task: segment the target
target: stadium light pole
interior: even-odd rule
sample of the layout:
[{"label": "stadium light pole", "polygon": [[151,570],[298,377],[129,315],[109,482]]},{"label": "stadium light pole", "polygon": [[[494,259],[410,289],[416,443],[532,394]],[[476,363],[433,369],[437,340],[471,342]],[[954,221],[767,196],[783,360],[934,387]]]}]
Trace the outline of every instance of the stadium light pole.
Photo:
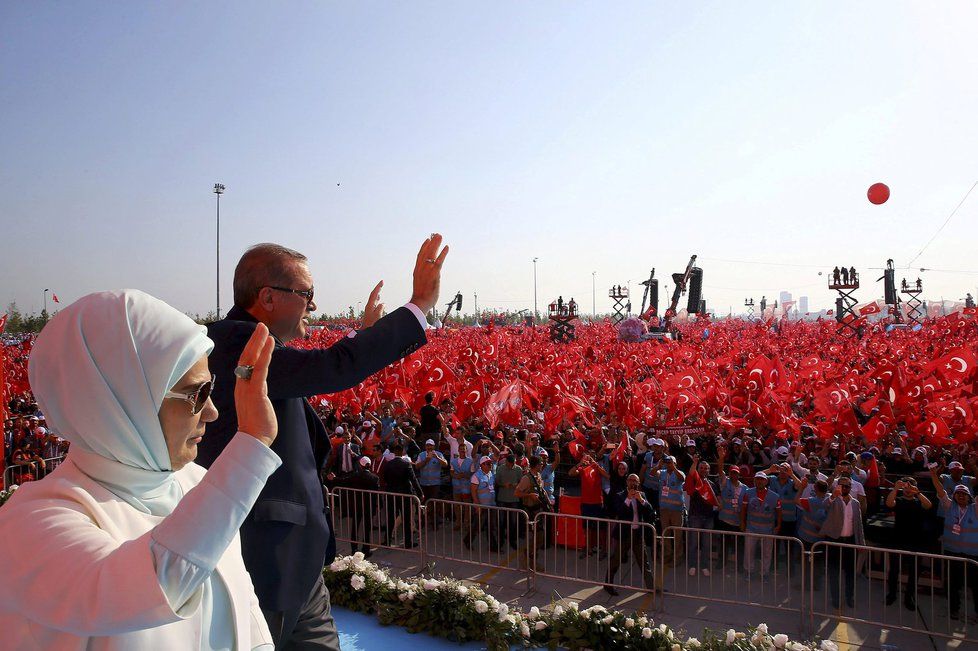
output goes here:
[{"label": "stadium light pole", "polygon": [[47,314],[46,304],[46,296],[50,289],[46,288],[45,288],[42,293],[43,299],[43,313],[46,317]]},{"label": "stadium light pole", "polygon": [[220,299],[220,205],[220,197],[225,191],[225,185],[221,183],[214,183],[213,191],[216,195],[216,320],[220,320],[221,316]]},{"label": "stadium light pole", "polygon": [[596,317],[596,292],[595,288],[596,278],[596,271],[592,271],[592,317]]},{"label": "stadium light pole", "polygon": [[534,268],[534,324],[536,324],[539,319],[538,311],[537,306],[537,264],[538,258],[534,256],[533,260]]}]

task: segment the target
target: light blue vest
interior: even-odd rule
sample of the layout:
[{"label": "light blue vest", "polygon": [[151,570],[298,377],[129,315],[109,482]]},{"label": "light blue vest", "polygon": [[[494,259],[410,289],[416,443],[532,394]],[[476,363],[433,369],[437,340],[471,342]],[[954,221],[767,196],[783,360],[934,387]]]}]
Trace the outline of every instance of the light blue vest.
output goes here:
[{"label": "light blue vest", "polygon": [[826,498],[820,498],[813,494],[808,500],[809,510],[799,509],[797,512],[799,517],[797,533],[799,538],[806,542],[813,543],[823,538],[818,534],[822,525],[827,517],[826,504]]},{"label": "light blue vest", "polygon": [[470,456],[465,458],[453,458],[450,463],[453,472],[457,473],[461,473],[465,475],[464,479],[452,478],[453,493],[457,494],[468,494],[474,461]]},{"label": "light blue vest", "polygon": [[740,482],[735,489],[729,480],[725,480],[720,492],[721,502],[719,514],[719,519],[723,522],[727,524],[740,527],[740,517],[743,495],[749,489],[744,483]]},{"label": "light blue vest", "polygon": [[779,497],[773,490],[767,489],[763,502],[758,496],[756,488],[751,488],[745,494],[743,499],[747,506],[746,531],[755,533],[773,534],[776,521],[776,515]]},{"label": "light blue vest", "polygon": [[683,489],[683,481],[678,474],[672,473],[664,469],[659,471],[658,476],[660,491],[659,506],[660,510],[681,511],[685,511],[685,493]]},{"label": "light blue vest", "polygon": [[444,458],[440,452],[434,451],[430,458],[427,451],[422,451],[418,457],[418,461],[422,463],[419,479],[419,483],[423,486],[438,486],[441,482],[441,465],[440,461],[427,462],[432,458],[443,460]]},{"label": "light blue vest", "polygon": [[495,505],[495,474],[491,471],[487,473],[480,468],[473,475],[478,480],[477,489],[477,493],[478,503],[484,505]]},{"label": "light blue vest", "polygon": [[952,502],[945,515],[943,541],[943,545],[945,550],[978,558],[978,514],[975,503],[971,503],[964,509]]}]

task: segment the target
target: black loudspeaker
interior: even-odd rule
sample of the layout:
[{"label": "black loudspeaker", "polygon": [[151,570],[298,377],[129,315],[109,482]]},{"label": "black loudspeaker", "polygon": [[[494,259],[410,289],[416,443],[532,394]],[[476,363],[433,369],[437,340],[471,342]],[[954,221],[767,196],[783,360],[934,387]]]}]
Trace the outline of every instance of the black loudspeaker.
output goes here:
[{"label": "black loudspeaker", "polygon": [[459,292],[456,297],[456,311],[460,313],[462,308],[463,299],[463,295]]},{"label": "black loudspeaker", "polygon": [[658,279],[652,279],[650,290],[650,306],[654,308],[656,316],[659,314],[659,290]]},{"label": "black loudspeaker", "polygon": [[693,267],[690,274],[689,280],[688,291],[687,312],[690,314],[699,313],[702,297],[702,290],[703,272],[701,268],[697,267]]},{"label": "black loudspeaker", "polygon": [[706,300],[702,298],[700,305],[700,309],[699,313],[702,314],[706,314],[707,312]]},{"label": "black loudspeaker", "polygon": [[836,320],[841,323],[843,319],[843,301],[842,296],[836,299],[836,304],[835,312]]},{"label": "black loudspeaker", "polygon": [[886,269],[884,272],[884,289],[885,303],[889,305],[896,305],[898,302],[894,273],[895,273],[894,269]]}]

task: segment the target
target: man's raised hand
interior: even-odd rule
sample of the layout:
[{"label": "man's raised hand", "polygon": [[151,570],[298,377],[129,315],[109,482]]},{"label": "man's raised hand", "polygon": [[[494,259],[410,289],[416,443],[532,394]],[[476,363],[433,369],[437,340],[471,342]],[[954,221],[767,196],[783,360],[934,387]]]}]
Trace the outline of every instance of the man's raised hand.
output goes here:
[{"label": "man's raised hand", "polygon": [[369,328],[373,325],[383,316],[384,304],[380,302],[380,292],[383,286],[383,280],[381,280],[370,293],[363,315],[362,321],[365,328]]},{"label": "man's raised hand", "polygon": [[425,313],[429,312],[436,304],[439,296],[441,267],[449,250],[447,245],[439,251],[442,241],[442,235],[434,233],[425,240],[419,251],[414,272],[413,294],[410,302],[415,305]]}]

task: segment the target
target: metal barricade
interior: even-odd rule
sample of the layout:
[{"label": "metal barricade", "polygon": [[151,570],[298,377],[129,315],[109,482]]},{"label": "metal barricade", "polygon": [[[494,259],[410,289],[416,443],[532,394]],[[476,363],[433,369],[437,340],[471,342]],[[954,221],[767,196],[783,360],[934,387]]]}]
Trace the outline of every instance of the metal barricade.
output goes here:
[{"label": "metal barricade", "polygon": [[798,613],[800,624],[804,627],[806,610],[805,595],[806,567],[803,544],[798,538],[773,535],[682,527],[669,527],[663,533],[657,579],[667,594],[699,600],[770,608]]},{"label": "metal barricade", "polygon": [[366,552],[374,548],[388,548],[421,555],[422,551],[420,526],[422,515],[421,503],[417,496],[412,495],[336,486],[329,494],[335,537],[338,542],[348,542],[351,546],[351,553],[358,551]]},{"label": "metal barricade", "polygon": [[3,477],[3,486],[5,490],[14,485],[19,485],[41,478],[37,475],[43,476],[43,472],[39,467],[32,464],[20,464],[9,466],[5,469]]},{"label": "metal barricade", "polygon": [[57,456],[45,459],[45,467],[44,476],[51,473],[60,466],[65,459],[66,455],[62,454]]},{"label": "metal barricade", "polygon": [[21,464],[9,466],[4,470],[2,487],[6,489],[13,485],[20,485],[29,481],[40,480],[55,470],[64,460],[67,455],[61,455],[43,460],[43,464],[36,462],[28,464]]},{"label": "metal barricade", "polygon": [[[809,588],[813,631],[816,617],[867,623],[884,627],[973,642],[978,642],[978,623],[969,622],[969,617],[976,612],[978,593],[978,562],[970,558],[824,541],[819,541],[812,546]],[[957,605],[958,619],[952,618],[952,610]]]},{"label": "metal barricade", "polygon": [[656,564],[656,531],[652,524],[559,513],[541,512],[536,515],[534,523],[535,541],[533,548],[533,573],[542,576],[626,589],[652,592],[655,586],[654,575]]},{"label": "metal barricade", "polygon": [[533,545],[534,535],[526,512],[520,509],[435,499],[425,502],[423,515],[424,521],[424,544],[426,557],[438,558],[468,563],[481,566],[524,571],[529,571],[530,549]]}]

